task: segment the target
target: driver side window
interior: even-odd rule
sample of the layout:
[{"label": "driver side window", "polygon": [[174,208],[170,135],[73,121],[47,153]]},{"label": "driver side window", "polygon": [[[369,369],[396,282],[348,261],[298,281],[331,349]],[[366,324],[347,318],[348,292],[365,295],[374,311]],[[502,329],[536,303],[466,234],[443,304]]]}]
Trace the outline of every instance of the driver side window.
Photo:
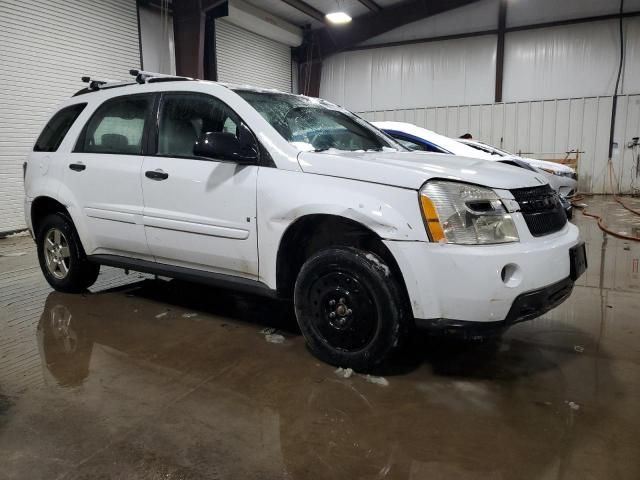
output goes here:
[{"label": "driver side window", "polygon": [[240,121],[236,114],[222,102],[208,95],[183,93],[163,94],[159,117],[158,142],[157,155],[188,158],[197,158],[193,151],[197,141],[206,133],[213,132],[223,132],[230,133],[238,139]]}]

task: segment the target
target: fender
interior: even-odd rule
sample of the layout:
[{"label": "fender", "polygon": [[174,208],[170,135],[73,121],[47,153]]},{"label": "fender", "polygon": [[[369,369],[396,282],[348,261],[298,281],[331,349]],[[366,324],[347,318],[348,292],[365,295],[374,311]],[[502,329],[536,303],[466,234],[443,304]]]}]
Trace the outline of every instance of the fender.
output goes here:
[{"label": "fender", "polygon": [[333,177],[268,168],[261,168],[258,177],[258,205],[257,222],[258,230],[259,274],[261,280],[272,288],[276,288],[276,266],[278,250],[283,237],[288,228],[301,218],[311,215],[331,215],[351,220],[366,227],[384,240],[419,242],[427,242],[428,239],[420,211],[418,195],[414,190]]},{"label": "fender", "polygon": [[85,216],[78,205],[77,199],[74,193],[63,182],[55,181],[60,184],[59,187],[56,200],[58,201],[66,207],[73,222],[85,252],[89,254],[95,250],[96,246],[92,236],[89,231]]}]

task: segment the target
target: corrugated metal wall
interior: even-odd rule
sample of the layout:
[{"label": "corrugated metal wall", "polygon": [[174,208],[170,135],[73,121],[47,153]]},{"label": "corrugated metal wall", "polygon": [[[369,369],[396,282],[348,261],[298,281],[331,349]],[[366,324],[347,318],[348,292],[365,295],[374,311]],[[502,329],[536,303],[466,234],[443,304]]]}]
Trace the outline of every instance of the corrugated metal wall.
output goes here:
[{"label": "corrugated metal wall", "polygon": [[458,103],[483,103],[492,101],[494,97],[496,45],[495,36],[483,36],[472,39],[462,39],[348,52],[330,57],[323,62],[320,96],[356,111],[423,106],[443,106]]},{"label": "corrugated metal wall", "polygon": [[[611,106],[619,59],[618,20],[609,20],[506,33],[502,104],[494,104],[496,48],[497,36],[493,35],[356,50],[336,55],[324,61],[320,96],[376,120],[400,119],[418,124],[450,136],[457,136],[469,130],[476,137],[511,150],[527,152],[561,152],[571,149],[584,150],[579,167],[581,191],[605,193]],[[622,191],[628,192],[631,185],[631,151],[622,147],[635,136],[640,136],[638,121],[638,95],[640,91],[640,17],[624,18],[625,58],[620,91],[626,95],[620,101],[614,140],[621,146],[614,164]],[[385,34],[366,43],[368,47],[377,42],[407,40],[428,36],[473,31],[462,25],[469,16],[472,24],[482,28],[495,28],[486,12],[497,13],[497,0],[483,0],[475,4],[432,17]],[[533,0],[529,2],[508,2],[507,25],[525,25],[552,19],[616,13],[613,3],[599,0],[555,2],[550,0]],[[627,8],[640,7],[640,0],[634,0]],[[545,4],[550,11],[538,11]]]},{"label": "corrugated metal wall", "polygon": [[218,81],[243,85],[243,84],[266,88],[273,88],[290,93],[292,85],[291,51],[289,46],[256,34],[221,19],[216,19],[216,46]]},{"label": "corrugated metal wall", "polygon": [[0,5],[0,43],[2,49],[0,63],[0,232],[24,228],[23,204],[22,165],[36,138],[55,107],[81,87],[80,77],[89,74],[96,77],[121,78],[132,68],[139,68],[140,64],[136,4],[135,0],[106,0],[99,2],[89,2],[82,0],[1,0]]},{"label": "corrugated metal wall", "polygon": [[[560,153],[572,150],[585,151],[580,156],[578,168],[580,190],[585,192],[604,193],[609,189],[606,180],[609,133],[609,122],[613,98],[604,96],[556,100],[406,109],[380,110],[360,112],[361,116],[371,121],[390,120],[410,122],[445,135],[456,137],[468,132],[478,139],[514,152],[536,152],[538,158],[558,158]],[[632,179],[631,174],[635,159],[632,151],[624,146],[633,136],[640,136],[640,95],[619,96],[615,137],[620,145],[613,162],[619,188],[623,191],[629,191]]]}]

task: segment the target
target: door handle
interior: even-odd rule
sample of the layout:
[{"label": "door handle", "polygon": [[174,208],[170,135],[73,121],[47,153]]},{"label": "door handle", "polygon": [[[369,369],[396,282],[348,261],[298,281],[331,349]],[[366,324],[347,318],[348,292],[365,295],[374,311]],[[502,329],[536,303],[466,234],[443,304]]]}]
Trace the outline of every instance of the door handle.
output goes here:
[{"label": "door handle", "polygon": [[69,164],[69,168],[74,171],[80,172],[86,169],[86,165],[85,165],[81,163],[71,163],[73,164]]},{"label": "door handle", "polygon": [[147,171],[145,172],[145,176],[150,179],[158,181],[166,180],[169,176],[169,174],[160,169],[156,169],[158,170],[151,171]]}]

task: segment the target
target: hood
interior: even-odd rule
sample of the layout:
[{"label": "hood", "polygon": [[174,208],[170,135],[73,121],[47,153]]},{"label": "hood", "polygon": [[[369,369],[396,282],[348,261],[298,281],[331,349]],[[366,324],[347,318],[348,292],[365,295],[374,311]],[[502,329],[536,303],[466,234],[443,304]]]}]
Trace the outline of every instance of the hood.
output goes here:
[{"label": "hood", "polygon": [[508,189],[537,186],[548,183],[545,177],[536,173],[495,162],[445,154],[409,152],[357,152],[334,151],[330,152],[302,152],[297,156],[300,167],[305,172],[377,183],[418,190],[428,179],[439,178],[461,181],[499,189]]},{"label": "hood", "polygon": [[521,159],[534,166],[538,168],[550,170],[557,172],[574,173],[574,169],[565,165],[554,162],[536,159],[526,158],[522,157]]},{"label": "hood", "polygon": [[432,131],[409,123],[390,121],[379,121],[372,124],[389,135],[397,139],[397,135],[399,134],[419,144],[426,142],[445,150],[451,154],[467,157],[496,161],[500,160],[499,156],[493,155],[472,147],[455,139],[441,135]]}]

